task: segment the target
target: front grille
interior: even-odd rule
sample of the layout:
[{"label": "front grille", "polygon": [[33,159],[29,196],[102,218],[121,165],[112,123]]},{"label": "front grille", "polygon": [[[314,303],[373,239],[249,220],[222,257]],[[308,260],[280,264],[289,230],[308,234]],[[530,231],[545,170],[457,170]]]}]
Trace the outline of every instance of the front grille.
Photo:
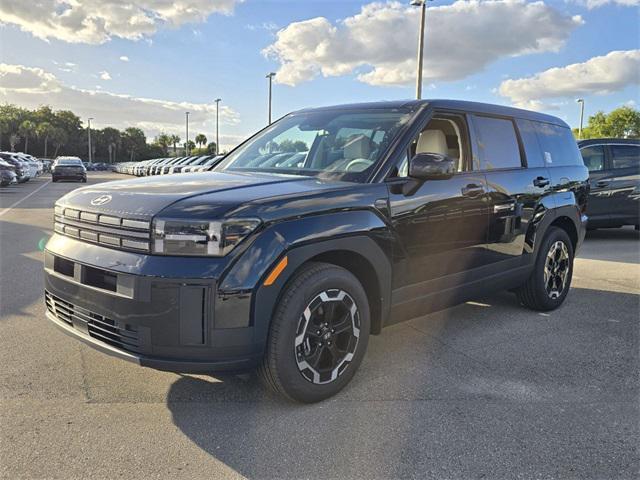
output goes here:
[{"label": "front grille", "polygon": [[46,291],[45,292],[45,301],[47,309],[59,320],[64,322],[76,328],[81,325],[86,327],[90,336],[111,346],[134,353],[143,353],[144,349],[141,342],[138,330],[135,326],[120,323],[72,304],[57,297]]},{"label": "front grille", "polygon": [[150,222],[146,220],[132,219],[97,213],[70,208],[56,206],[54,213],[54,230],[58,233],[85,241],[119,249],[141,252],[150,252]]}]

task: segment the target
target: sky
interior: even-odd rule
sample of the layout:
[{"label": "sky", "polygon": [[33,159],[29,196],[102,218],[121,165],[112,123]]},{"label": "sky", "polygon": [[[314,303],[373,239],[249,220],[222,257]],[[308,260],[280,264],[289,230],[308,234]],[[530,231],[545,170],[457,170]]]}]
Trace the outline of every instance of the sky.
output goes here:
[{"label": "sky", "polygon": [[[211,141],[215,139],[215,98],[220,98],[220,144],[228,149],[267,124],[268,72],[276,72],[273,88],[273,118],[301,108],[364,101],[414,99],[419,10],[407,1],[313,0],[113,0],[0,0],[0,101],[32,109],[44,104],[73,111],[85,120],[93,116],[92,128],[138,126],[151,138],[161,132],[185,134],[185,111],[190,111],[190,138],[201,132]],[[476,0],[436,1],[427,2],[423,98],[461,99],[515,106],[548,112],[576,127],[580,117],[576,98],[585,98],[585,115],[640,103],[640,0]]]}]

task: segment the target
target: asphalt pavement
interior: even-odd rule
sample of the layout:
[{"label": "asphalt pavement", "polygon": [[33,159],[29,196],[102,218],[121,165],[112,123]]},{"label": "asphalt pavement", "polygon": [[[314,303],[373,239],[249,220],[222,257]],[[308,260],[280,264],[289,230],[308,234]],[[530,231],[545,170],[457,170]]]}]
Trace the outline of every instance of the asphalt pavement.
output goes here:
[{"label": "asphalt pavement", "polygon": [[[335,398],[316,405],[291,405],[267,393],[252,374],[227,377],[170,374],[147,369],[101,354],[61,333],[45,319],[41,249],[52,232],[53,201],[81,184],[51,182],[45,177],[0,190],[0,477],[8,479],[33,478],[85,479],[128,478],[210,479],[215,478],[360,478],[509,479],[520,478],[633,479],[640,473],[640,383],[639,378],[640,236],[632,229],[602,230],[590,233],[576,261],[573,288],[561,309],[544,315],[520,308],[513,294],[502,292],[383,330],[383,335],[372,337],[365,360],[351,384]],[[89,185],[126,176],[89,172]]]}]

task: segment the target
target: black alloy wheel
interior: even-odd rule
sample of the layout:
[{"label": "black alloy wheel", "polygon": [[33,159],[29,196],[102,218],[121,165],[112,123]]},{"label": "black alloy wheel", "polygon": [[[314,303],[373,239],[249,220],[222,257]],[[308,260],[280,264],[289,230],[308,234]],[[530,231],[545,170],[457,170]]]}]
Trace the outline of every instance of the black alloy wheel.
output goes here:
[{"label": "black alloy wheel", "polygon": [[363,359],[367,347],[370,329],[370,318],[368,298],[361,284],[353,274],[345,269],[332,264],[311,262],[302,266],[284,286],[272,319],[264,357],[259,372],[265,384],[277,393],[291,400],[308,403],[320,401],[338,393],[353,377]]},{"label": "black alloy wheel", "polygon": [[515,290],[521,303],[532,310],[543,311],[550,311],[560,306],[566,297],[571,285],[574,256],[573,243],[565,230],[557,227],[549,227],[547,233],[540,244],[537,257],[531,275],[524,284]]},{"label": "black alloy wheel", "polygon": [[356,304],[349,294],[342,290],[331,289],[322,292],[315,296],[307,306],[300,317],[294,346],[297,364],[300,371],[307,380],[316,384],[321,384],[333,381],[342,374],[352,360],[357,347],[360,334],[360,315]]}]

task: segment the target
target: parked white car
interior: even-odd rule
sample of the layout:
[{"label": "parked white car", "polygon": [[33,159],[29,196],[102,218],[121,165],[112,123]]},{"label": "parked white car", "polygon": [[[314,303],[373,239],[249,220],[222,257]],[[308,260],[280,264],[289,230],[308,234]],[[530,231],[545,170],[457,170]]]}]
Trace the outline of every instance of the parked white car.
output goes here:
[{"label": "parked white car", "polygon": [[42,174],[43,170],[43,164],[36,158],[29,154],[24,153],[20,152],[16,152],[15,156],[24,161],[28,164],[31,178],[34,178]]}]

